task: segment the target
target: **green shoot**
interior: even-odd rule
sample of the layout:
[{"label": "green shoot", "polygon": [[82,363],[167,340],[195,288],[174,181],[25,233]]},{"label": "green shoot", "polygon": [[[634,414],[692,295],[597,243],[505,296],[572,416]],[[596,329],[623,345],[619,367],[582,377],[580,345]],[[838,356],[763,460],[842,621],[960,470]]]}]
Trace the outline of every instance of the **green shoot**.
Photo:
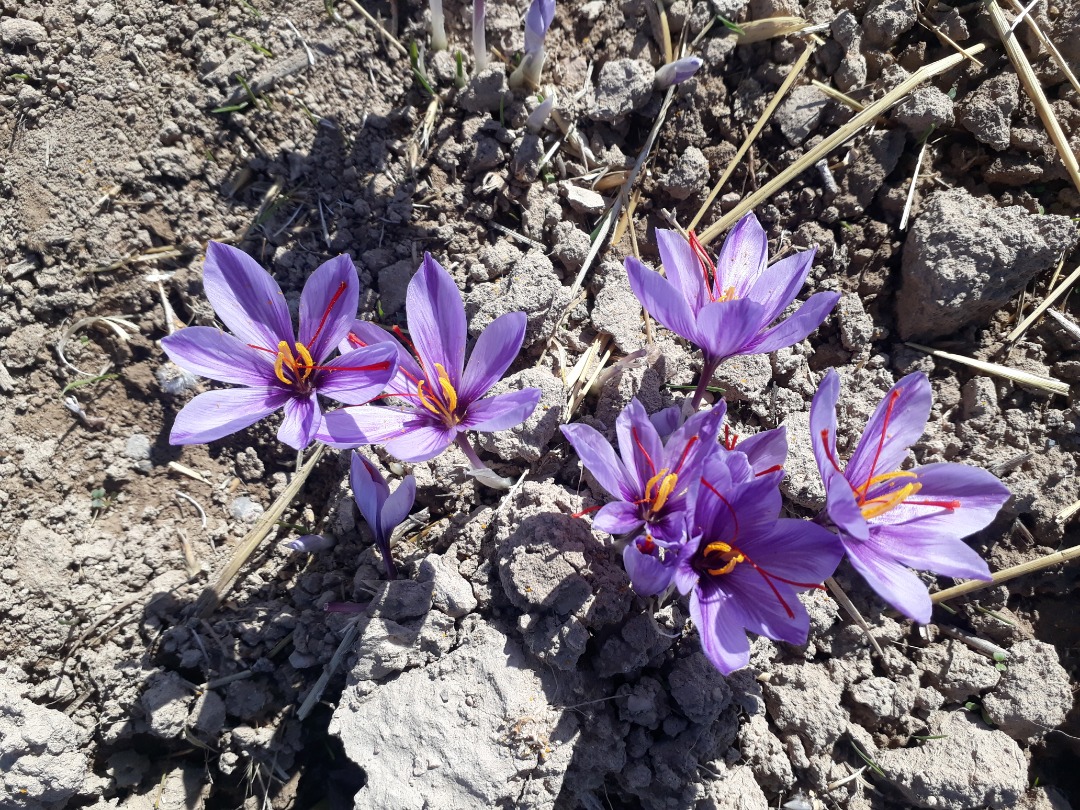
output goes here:
[{"label": "green shoot", "polygon": [[882,769],[867,754],[863,752],[853,739],[851,745],[857,754],[875,773],[884,778],[887,776]]},{"label": "green shoot", "polygon": [[211,114],[217,114],[239,112],[246,109],[249,105],[248,101],[244,101],[234,105],[221,106],[211,110]]},{"label": "green shoot", "polygon": [[110,373],[87,378],[82,378],[74,380],[65,385],[61,392],[61,396],[66,395],[69,391],[87,386],[99,382],[110,380],[117,379],[119,375],[115,373]]},{"label": "green shoot", "polygon": [[95,513],[95,517],[109,507],[112,503],[112,499],[107,496],[105,489],[100,487],[92,490],[90,494],[91,502],[91,510]]},{"label": "green shoot", "polygon": [[456,67],[455,86],[460,89],[465,86],[466,81],[463,60],[463,54],[458,50],[455,55]]},{"label": "green shoot", "polygon": [[[697,385],[683,385],[666,383],[662,386],[670,390],[693,391],[697,389]],[[720,387],[706,387],[704,390],[718,396],[722,396],[726,390]]]},{"label": "green shoot", "polygon": [[240,74],[236,74],[235,77],[249,98],[251,105],[257,107],[258,105],[258,99],[251,89],[250,85],[246,79]]},{"label": "green shoot", "polygon": [[16,80],[21,81],[30,81],[30,76],[25,73],[14,73],[9,75],[7,78]]},{"label": "green shoot", "polygon": [[426,75],[422,53],[419,46],[414,39],[410,44],[409,48],[411,69],[416,79],[423,89],[432,97],[436,95]]},{"label": "green shoot", "polygon": [[262,16],[258,9],[247,0],[237,0],[238,4],[248,10],[250,14],[256,18],[260,18]]},{"label": "green shoot", "polygon": [[247,45],[260,54],[267,57],[273,57],[272,51],[268,48],[258,43],[233,33],[229,33],[227,36],[243,43]]},{"label": "green shoot", "polygon": [[729,30],[739,36],[745,35],[745,30],[736,23],[722,16],[717,15],[717,18],[722,25]]},{"label": "green shoot", "polygon": [[921,741],[925,741],[943,739],[947,739],[949,735],[912,735],[912,739]]}]

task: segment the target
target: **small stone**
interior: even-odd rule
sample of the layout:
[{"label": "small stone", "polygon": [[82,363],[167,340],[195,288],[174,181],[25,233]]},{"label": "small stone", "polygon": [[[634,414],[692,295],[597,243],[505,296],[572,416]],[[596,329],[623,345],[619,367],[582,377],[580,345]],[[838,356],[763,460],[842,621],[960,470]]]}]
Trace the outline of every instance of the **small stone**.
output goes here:
[{"label": "small stone", "polygon": [[829,99],[822,91],[811,85],[800,85],[793,89],[777,109],[775,117],[778,126],[785,137],[793,145],[801,144],[817,128]]},{"label": "small stone", "polygon": [[453,562],[438,554],[429,554],[420,565],[420,578],[431,575],[433,584],[432,603],[435,609],[455,619],[461,618],[473,611],[478,605],[469,582],[459,572]]},{"label": "small stone", "polygon": [[463,109],[476,113],[496,111],[503,105],[512,99],[508,86],[506,73],[502,66],[498,65],[489,68],[472,77],[458,95],[458,102]]},{"label": "small stone", "polygon": [[603,213],[607,205],[602,195],[595,191],[578,186],[565,180],[560,185],[560,191],[573,211],[580,214],[595,215]]},{"label": "small stone", "polygon": [[888,49],[901,35],[911,29],[917,21],[915,7],[907,0],[880,0],[864,15],[863,22],[865,37],[869,43]]},{"label": "small stone", "polygon": [[893,118],[915,135],[922,135],[932,127],[939,129],[952,127],[954,122],[953,100],[945,93],[933,86],[923,86],[916,89],[895,108]]},{"label": "small stone", "polygon": [[999,151],[1007,149],[1010,145],[1012,117],[1019,103],[1019,80],[1015,73],[1000,73],[985,81],[958,106],[957,122],[972,134],[975,139]]},{"label": "small stone", "polygon": [[380,269],[378,273],[379,302],[384,316],[393,316],[404,308],[408,286],[416,269],[413,261],[403,260]]},{"label": "small stone", "polygon": [[677,200],[684,200],[696,193],[705,190],[708,181],[709,169],[709,163],[703,152],[696,146],[689,146],[679,156],[673,168],[659,179],[659,183],[671,197]]},{"label": "small stone", "polygon": [[229,508],[230,515],[236,520],[246,523],[251,523],[264,513],[264,507],[247,496],[240,496],[233,500]]},{"label": "small stone", "polygon": [[1068,673],[1061,665],[1055,646],[1036,640],[1026,640],[1013,645],[1005,662],[1006,668],[998,684],[983,700],[983,707],[988,717],[1003,731],[1015,739],[1026,742],[1037,740],[1064,722],[1073,705],[1073,695]]},{"label": "small stone", "polygon": [[595,105],[590,117],[598,121],[613,122],[642,107],[652,95],[655,70],[648,62],[627,58],[610,60],[601,68],[596,91]]},{"label": "small stone", "polygon": [[191,693],[183,684],[179,675],[173,671],[152,678],[149,687],[140,698],[140,703],[145,713],[150,733],[158,737],[169,739],[176,738],[182,735],[193,699]]},{"label": "small stone", "polygon": [[14,17],[8,17],[0,21],[0,42],[11,46],[24,47],[34,46],[47,38],[47,30],[40,24],[30,20]]}]

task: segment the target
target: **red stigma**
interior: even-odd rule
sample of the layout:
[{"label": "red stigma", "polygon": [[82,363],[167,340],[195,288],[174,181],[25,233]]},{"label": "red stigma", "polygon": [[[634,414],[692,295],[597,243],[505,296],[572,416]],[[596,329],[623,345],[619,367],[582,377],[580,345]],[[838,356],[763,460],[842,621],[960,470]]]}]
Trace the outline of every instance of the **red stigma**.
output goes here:
[{"label": "red stigma", "polygon": [[673,474],[678,475],[688,456],[693,445],[698,441],[699,437],[695,436],[689,440],[682,453],[676,466],[672,472]]},{"label": "red stigma", "polygon": [[876,468],[882,453],[888,426],[895,405],[900,396],[900,392],[894,389],[890,395],[889,400],[884,417],[877,448],[865,483],[862,488],[861,492],[857,493],[860,506],[864,503],[868,495],[868,492],[875,475]]},{"label": "red stigma", "polygon": [[723,445],[729,451],[734,450],[739,437],[738,434],[732,433],[729,426],[725,424],[724,427],[724,434]]},{"label": "red stigma", "polygon": [[332,297],[315,332],[307,343],[312,346],[316,343],[321,332],[333,308],[341,296],[347,288],[346,282],[341,282],[337,290]]},{"label": "red stigma", "polygon": [[716,273],[715,265],[709,257],[705,249],[701,244],[698,239],[695,232],[691,231],[689,234],[689,243],[693,252],[697,256],[703,275],[707,292],[711,301],[717,300],[714,292]]},{"label": "red stigma", "polygon": [[642,454],[648,462],[651,473],[655,476],[656,470],[655,465],[651,457],[646,450],[640,440],[636,428],[632,428],[632,437],[634,442]]},{"label": "red stigma", "polygon": [[573,518],[579,518],[587,514],[602,508],[602,505],[595,505],[597,506],[592,506],[575,513],[570,516]]},{"label": "red stigma", "polygon": [[763,476],[774,472],[783,470],[783,466],[779,464],[773,466],[755,474],[755,477]]}]

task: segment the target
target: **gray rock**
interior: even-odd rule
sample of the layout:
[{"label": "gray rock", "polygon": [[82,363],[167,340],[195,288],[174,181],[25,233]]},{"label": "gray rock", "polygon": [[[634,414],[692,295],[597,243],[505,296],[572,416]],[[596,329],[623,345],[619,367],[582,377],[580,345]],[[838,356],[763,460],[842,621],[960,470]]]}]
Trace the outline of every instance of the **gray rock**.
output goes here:
[{"label": "gray rock", "polygon": [[553,236],[553,254],[569,271],[577,271],[582,265],[591,247],[589,234],[579,228],[572,222],[565,220],[556,224]]},{"label": "gray rock", "polygon": [[769,716],[784,735],[799,738],[806,754],[828,752],[848,727],[848,717],[841,703],[843,687],[833,679],[825,669],[795,665],[777,666],[772,679],[763,686]]},{"label": "gray rock", "polygon": [[258,519],[264,511],[262,505],[254,501],[249,496],[241,496],[234,499],[229,507],[230,515],[237,520],[246,523],[251,523]]},{"label": "gray rock", "polygon": [[506,430],[476,434],[479,446],[487,452],[495,453],[504,461],[524,460],[531,463],[539,460],[546,451],[560,424],[566,395],[562,381],[546,368],[534,366],[507,376],[491,389],[492,396],[528,388],[538,388],[541,392],[541,398],[532,414],[522,423]]},{"label": "gray rock", "polygon": [[925,85],[916,89],[895,108],[892,117],[915,135],[921,135],[927,132],[931,126],[941,129],[951,127],[954,122],[953,100],[942,91],[931,85]]},{"label": "gray rock", "polygon": [[689,146],[680,154],[671,170],[659,178],[660,186],[673,198],[677,200],[684,200],[699,192],[704,191],[707,187],[709,172],[709,163],[703,152],[696,146]]},{"label": "gray rock", "polygon": [[110,775],[114,788],[128,788],[138,785],[148,771],[150,765],[149,758],[139,752],[131,750],[117,752],[108,758],[106,771]]},{"label": "gray rock", "polygon": [[842,216],[862,215],[865,207],[871,203],[887,177],[896,167],[905,148],[906,136],[902,129],[871,132],[859,142],[854,156],[844,173],[841,193],[835,201],[836,206]]},{"label": "gray rock", "polygon": [[[582,551],[569,547],[573,545],[581,547],[591,542],[591,534],[586,522],[561,514],[541,514],[527,520],[500,551],[499,570],[501,583],[511,602],[522,611],[547,610],[566,616],[575,612],[591,595],[591,586],[579,572],[586,564]],[[560,548],[544,543],[541,538],[560,537]]]},{"label": "gray rock", "polygon": [[378,270],[379,302],[384,315],[391,316],[403,310],[405,303],[408,286],[417,268],[412,261],[402,260]]},{"label": "gray rock", "polygon": [[27,47],[36,45],[46,39],[48,35],[45,27],[35,21],[14,17],[8,17],[0,21],[0,41],[7,45],[19,47]]},{"label": "gray rock", "polygon": [[799,85],[793,89],[776,110],[775,119],[782,133],[792,145],[800,144],[817,128],[829,99],[822,91],[811,85]]},{"label": "gray rock", "polygon": [[629,280],[620,263],[604,264],[603,285],[597,294],[590,315],[593,326],[597,331],[611,334],[618,349],[628,354],[645,346],[641,304],[631,289]]},{"label": "gray rock", "polygon": [[987,807],[998,809],[1013,808],[1025,792],[1028,780],[1026,759],[1019,746],[1002,731],[990,729],[966,711],[939,712],[930,715],[927,736],[941,738],[926,740],[914,747],[871,751],[867,752],[888,776],[890,783],[900,791],[913,808],[950,808],[965,810]]},{"label": "gray rock", "polygon": [[1071,249],[1078,241],[1077,227],[1068,217],[1057,215],[1033,215],[1020,206],[994,208],[960,188],[935,193],[924,203],[914,221],[904,246],[902,266],[903,282],[897,298],[898,331],[903,339],[930,339],[952,333],[967,325],[982,323],[1011,300],[1038,273],[1051,267],[1062,253]]},{"label": "gray rock", "polygon": [[560,192],[571,209],[576,213],[593,216],[601,214],[606,209],[607,204],[603,196],[594,190],[582,187],[568,181],[564,181],[559,184]]},{"label": "gray rock", "polygon": [[957,122],[970,132],[979,141],[999,151],[1007,149],[1010,145],[1012,117],[1019,103],[1019,78],[1014,72],[1004,72],[986,80],[958,106]]},{"label": "gray rock", "polygon": [[435,609],[455,619],[465,616],[478,606],[470,584],[459,572],[453,562],[441,554],[429,554],[420,565],[420,578],[424,579],[429,572],[433,585],[432,604]]},{"label": "gray rock", "polygon": [[825,502],[825,492],[812,450],[808,412],[794,412],[787,415],[782,423],[787,432],[789,452],[785,467],[785,476],[781,483],[781,492],[798,505],[809,508],[820,508]]},{"label": "gray rock", "polygon": [[766,717],[761,714],[755,714],[748,717],[739,730],[738,746],[744,762],[750,767],[757,782],[761,787],[775,793],[788,790],[795,784],[795,775],[782,743],[771,731]]},{"label": "gray rock", "polygon": [[976,697],[998,684],[1001,674],[990,659],[976,652],[962,642],[950,639],[942,647],[932,647],[922,658],[921,664],[926,673],[929,684],[948,700],[959,704]]},{"label": "gray rock", "polygon": [[672,697],[682,712],[692,723],[705,724],[713,722],[732,702],[732,691],[725,678],[708,660],[702,652],[695,652],[678,660],[667,678]]},{"label": "gray rock", "polygon": [[574,714],[549,707],[541,677],[530,667],[519,645],[490,627],[477,624],[463,644],[436,664],[408,671],[366,696],[347,689],[331,722],[330,731],[340,737],[349,757],[364,767],[368,782],[355,797],[355,810],[394,808],[410,810],[428,807],[455,808],[514,806],[521,795],[529,794],[529,807],[552,808],[573,750],[577,721]]},{"label": "gray rock", "polygon": [[434,587],[433,577],[419,581],[409,580],[397,580],[381,583],[369,610],[374,615],[399,623],[425,616],[432,606]]},{"label": "gray rock", "polygon": [[879,720],[893,720],[906,716],[914,706],[917,684],[904,680],[881,677],[874,677],[859,682],[849,687],[848,695],[852,703],[872,718]]},{"label": "gray rock", "polygon": [[475,264],[470,274],[474,281],[492,280],[510,273],[522,259],[525,254],[508,239],[503,239],[481,249],[479,255],[480,262],[479,269]]},{"label": "gray rock", "polygon": [[908,31],[915,25],[917,18],[914,6],[906,0],[880,0],[864,15],[863,22],[865,37],[869,43],[887,48],[897,41],[900,35]]},{"label": "gray rock", "polygon": [[730,358],[723,363],[714,375],[711,385],[720,387],[723,391],[723,396],[729,401],[762,401],[773,378],[772,367],[767,355],[757,354],[753,355],[740,355]]},{"label": "gray rock", "polygon": [[167,739],[181,737],[194,698],[177,673],[168,672],[150,679],[150,685],[140,698],[140,703],[145,714],[149,729],[153,735]]},{"label": "gray rock", "polygon": [[501,314],[518,311],[524,312],[528,318],[523,349],[527,349],[542,338],[550,334],[569,299],[569,290],[563,286],[549,259],[539,251],[533,250],[520,260],[509,277],[489,284],[478,284],[470,294],[466,306],[471,331],[475,334]]},{"label": "gray rock", "polygon": [[644,106],[652,95],[655,70],[649,63],[641,60],[623,58],[609,61],[600,70],[595,97],[595,105],[590,117],[598,121],[613,122]]},{"label": "gray rock", "polygon": [[201,693],[196,701],[189,717],[189,724],[192,729],[207,738],[214,738],[223,730],[226,719],[226,709],[225,702],[214,690],[208,690]]},{"label": "gray rock", "polygon": [[875,336],[875,327],[872,319],[865,309],[860,295],[853,293],[843,293],[836,309],[842,344],[846,350],[854,352],[858,355],[864,356],[869,354],[872,341]]},{"label": "gray rock", "polygon": [[1042,738],[1045,734],[1063,723],[1072,707],[1074,700],[1068,672],[1061,666],[1055,646],[1036,640],[1027,640],[1015,644],[1009,651],[1005,672],[997,685],[983,700],[983,707],[988,717],[1003,731],[1015,739],[1028,742]]},{"label": "gray rock", "polygon": [[618,703],[621,720],[638,724],[655,731],[661,721],[669,712],[667,693],[661,683],[655,679],[647,676],[643,676],[633,683],[620,686],[617,693],[620,699]]},{"label": "gray rock", "polygon": [[123,453],[125,457],[136,461],[145,460],[149,460],[150,456],[151,444],[148,437],[141,433],[137,433],[130,436],[126,441]]},{"label": "gray rock", "polygon": [[[78,727],[63,712],[39,706],[22,697],[19,684],[0,676],[0,740],[2,744],[0,775],[0,807],[35,810],[62,806],[79,791],[83,784],[87,766],[87,757],[81,750]],[[10,804],[2,797],[19,797],[17,802]]]},{"label": "gray rock", "polygon": [[472,77],[458,95],[458,103],[464,109],[470,112],[479,113],[499,110],[501,105],[508,103],[512,100],[507,81],[506,72],[500,64],[491,67]]}]

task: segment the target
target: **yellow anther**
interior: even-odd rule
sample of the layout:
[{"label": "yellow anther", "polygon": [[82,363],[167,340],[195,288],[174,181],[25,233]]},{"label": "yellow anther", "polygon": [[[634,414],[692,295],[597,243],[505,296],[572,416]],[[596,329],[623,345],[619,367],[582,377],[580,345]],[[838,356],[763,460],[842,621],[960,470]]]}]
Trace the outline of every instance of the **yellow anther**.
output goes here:
[{"label": "yellow anther", "polygon": [[898,470],[891,472],[882,474],[872,477],[864,486],[860,488],[863,492],[867,492],[869,488],[883,482],[898,478],[917,478],[916,472],[908,471]]},{"label": "yellow anther", "polygon": [[435,366],[446,404],[449,414],[453,414],[456,410],[458,402],[457,394],[451,382],[448,374],[442,364],[436,363]]},{"label": "yellow anther", "polygon": [[862,515],[868,520],[886,513],[920,490],[922,485],[918,483],[911,483],[891,493],[864,502],[860,507]]},{"label": "yellow anther", "polygon": [[721,302],[735,300],[736,296],[736,291],[734,286],[729,286],[716,301]]},{"label": "yellow anther", "polygon": [[441,417],[445,416],[444,411],[439,408],[437,404],[427,397],[423,390],[426,380],[420,380],[417,387],[417,396],[423,406],[431,412]]},{"label": "yellow anther", "polygon": [[721,541],[717,541],[707,545],[704,551],[704,556],[707,560],[714,555],[718,555],[721,559],[725,560],[725,564],[721,567],[717,568],[707,568],[706,571],[711,575],[721,575],[729,573],[733,570],[737,564],[745,561],[745,556],[730,545]]},{"label": "yellow anther", "polygon": [[305,380],[310,376],[314,363],[312,356],[306,346],[302,343],[296,341],[295,348],[300,356],[301,362],[298,371],[300,379]]},{"label": "yellow anther", "polygon": [[661,480],[658,491],[653,502],[652,510],[657,511],[662,509],[668,498],[675,489],[677,484],[677,476],[673,473],[667,475]]},{"label": "yellow anther", "polygon": [[286,341],[280,341],[278,348],[278,352],[275,360],[274,367],[277,378],[287,385],[292,385],[293,381],[288,378],[284,372],[285,365],[292,371],[296,372],[296,363],[291,351]]}]

